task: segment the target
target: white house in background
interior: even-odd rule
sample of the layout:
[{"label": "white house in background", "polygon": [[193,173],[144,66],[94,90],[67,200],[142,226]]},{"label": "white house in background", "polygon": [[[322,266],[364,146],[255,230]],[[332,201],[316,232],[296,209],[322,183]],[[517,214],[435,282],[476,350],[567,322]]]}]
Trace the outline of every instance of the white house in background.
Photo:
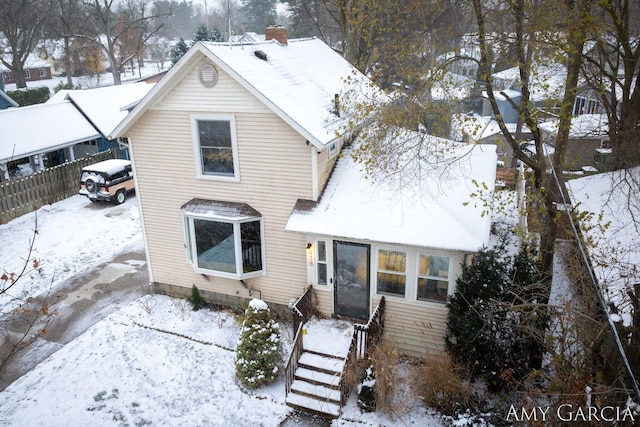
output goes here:
[{"label": "white house in background", "polygon": [[[143,98],[154,85],[146,83],[134,83],[124,85],[82,90],[64,90],[57,93],[44,104],[9,109],[0,111],[0,180],[9,179],[7,164],[12,161],[28,158],[34,173],[48,166],[60,164],[104,151],[121,147],[117,141],[106,138],[128,113],[127,107]],[[122,151],[121,157],[127,158],[128,153]]]},{"label": "white house in background", "polygon": [[496,161],[495,148],[461,145],[455,149],[471,151],[451,171],[450,179],[439,184],[426,182],[397,191],[366,181],[344,146],[352,137],[343,131],[349,115],[341,102],[347,95],[385,98],[371,82],[319,39],[284,40],[237,44],[197,42],[109,136],[128,138],[133,159],[150,279],[157,291],[188,298],[193,284],[212,302],[238,306],[258,296],[275,309],[284,309],[312,284],[320,313],[366,320],[382,296],[386,298],[386,320],[383,338],[395,344],[402,353],[418,355],[442,351],[446,324],[445,297],[453,292],[462,261],[489,241],[490,217],[481,215],[481,208],[465,203],[475,189],[472,178],[493,188]]},{"label": "white house in background", "polygon": [[640,234],[637,229],[637,216],[638,212],[637,197],[640,192],[640,167],[630,169],[604,173],[566,181],[571,203],[580,215],[581,221],[580,225],[587,239],[590,243],[586,249],[592,267],[605,301],[615,303],[619,311],[618,316],[613,319],[623,321],[625,325],[630,325],[633,316],[637,317],[637,313],[629,297],[629,292],[637,292],[640,285]]},{"label": "white house in background", "polygon": [[56,159],[59,151],[72,160],[78,155],[76,147],[96,144],[101,135],[72,104],[68,101],[55,104],[39,104],[30,106],[8,109],[0,111],[0,181],[9,179],[8,162],[28,157],[31,164],[31,169],[36,172],[45,168],[45,154],[54,152]]},{"label": "white house in background", "polygon": [[[570,170],[579,170],[583,169],[590,170],[594,168],[597,154],[610,150],[608,130],[608,118],[606,114],[582,114],[572,118],[571,122],[571,126],[567,143],[565,159],[565,169]],[[558,119],[546,122],[540,123],[539,127],[542,133],[543,140],[552,146],[555,146],[559,123]]]}]

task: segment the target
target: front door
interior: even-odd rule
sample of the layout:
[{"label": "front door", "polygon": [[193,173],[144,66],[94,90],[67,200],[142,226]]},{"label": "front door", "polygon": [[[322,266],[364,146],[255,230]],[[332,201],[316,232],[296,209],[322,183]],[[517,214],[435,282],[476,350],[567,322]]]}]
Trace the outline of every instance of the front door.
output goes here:
[{"label": "front door", "polygon": [[367,320],[369,316],[369,282],[370,260],[370,245],[338,241],[334,241],[334,263],[335,267],[334,290],[334,310],[336,315],[362,320]]}]

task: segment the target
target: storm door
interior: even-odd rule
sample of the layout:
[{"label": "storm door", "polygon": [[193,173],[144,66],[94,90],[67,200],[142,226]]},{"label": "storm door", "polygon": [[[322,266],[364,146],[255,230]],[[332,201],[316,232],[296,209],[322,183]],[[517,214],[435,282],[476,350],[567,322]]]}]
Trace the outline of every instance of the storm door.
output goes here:
[{"label": "storm door", "polygon": [[367,320],[369,315],[370,261],[370,245],[338,241],[334,241],[334,263],[335,267],[334,292],[334,311],[336,315],[362,320]]}]

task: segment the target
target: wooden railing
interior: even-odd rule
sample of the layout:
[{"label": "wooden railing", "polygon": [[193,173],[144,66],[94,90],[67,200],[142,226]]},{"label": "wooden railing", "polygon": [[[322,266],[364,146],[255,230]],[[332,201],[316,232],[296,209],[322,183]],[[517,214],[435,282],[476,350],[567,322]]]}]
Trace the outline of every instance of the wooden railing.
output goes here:
[{"label": "wooden railing", "polygon": [[291,386],[293,382],[295,377],[295,373],[298,367],[298,363],[303,352],[304,352],[303,343],[303,337],[302,330],[304,326],[304,323],[300,323],[296,332],[294,341],[285,369],[286,395],[288,395],[291,390]]},{"label": "wooden railing", "polygon": [[302,332],[305,322],[311,317],[312,309],[312,287],[308,286],[305,291],[292,306],[293,316],[293,322],[295,335],[294,342],[285,367],[286,395],[288,395],[295,377],[295,373],[298,367],[298,362],[304,351],[303,344],[303,336]]},{"label": "wooden railing", "polygon": [[82,168],[96,162],[117,157],[119,150],[111,150],[43,170],[25,177],[0,183],[0,224],[6,223],[20,216],[38,209],[42,206],[63,200],[78,193],[80,176]]},{"label": "wooden railing", "polygon": [[366,325],[358,324],[354,324],[354,332],[349,349],[348,353],[345,359],[345,367],[340,379],[340,383],[341,406],[345,405],[352,388],[350,381],[345,380],[345,373],[357,364],[359,360],[363,360],[367,358],[370,350],[376,346],[380,339],[384,330],[385,310],[385,299],[383,295],[381,299]]}]

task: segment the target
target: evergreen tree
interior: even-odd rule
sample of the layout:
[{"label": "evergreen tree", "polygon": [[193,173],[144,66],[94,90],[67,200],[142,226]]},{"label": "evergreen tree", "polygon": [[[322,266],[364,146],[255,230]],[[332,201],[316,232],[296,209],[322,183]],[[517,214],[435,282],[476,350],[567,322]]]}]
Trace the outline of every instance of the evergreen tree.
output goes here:
[{"label": "evergreen tree", "polygon": [[446,348],[454,360],[469,367],[472,377],[485,379],[492,390],[497,390],[505,386],[517,384],[533,370],[539,367],[541,343],[537,338],[540,328],[544,329],[544,317],[532,309],[518,309],[524,303],[535,303],[539,293],[532,290],[539,279],[536,256],[528,244],[523,246],[519,254],[513,257],[506,254],[506,240],[493,249],[482,248],[469,265],[462,265],[462,273],[457,280],[457,291],[449,298],[447,329],[445,340]]},{"label": "evergreen tree", "polygon": [[181,57],[188,51],[188,47],[184,39],[180,38],[180,39],[171,49],[170,53],[170,57],[172,62],[172,66],[176,64]]},{"label": "evergreen tree", "polygon": [[277,379],[280,369],[281,350],[279,325],[274,320],[266,303],[257,299],[252,299],[246,311],[241,333],[238,341],[236,361],[236,376],[244,385],[250,388],[256,388],[264,384],[271,383]]},{"label": "evergreen tree", "polygon": [[258,33],[264,33],[265,29],[267,26],[276,24],[277,15],[276,8],[277,0],[244,0],[242,9],[246,14],[248,21],[248,30]]}]

